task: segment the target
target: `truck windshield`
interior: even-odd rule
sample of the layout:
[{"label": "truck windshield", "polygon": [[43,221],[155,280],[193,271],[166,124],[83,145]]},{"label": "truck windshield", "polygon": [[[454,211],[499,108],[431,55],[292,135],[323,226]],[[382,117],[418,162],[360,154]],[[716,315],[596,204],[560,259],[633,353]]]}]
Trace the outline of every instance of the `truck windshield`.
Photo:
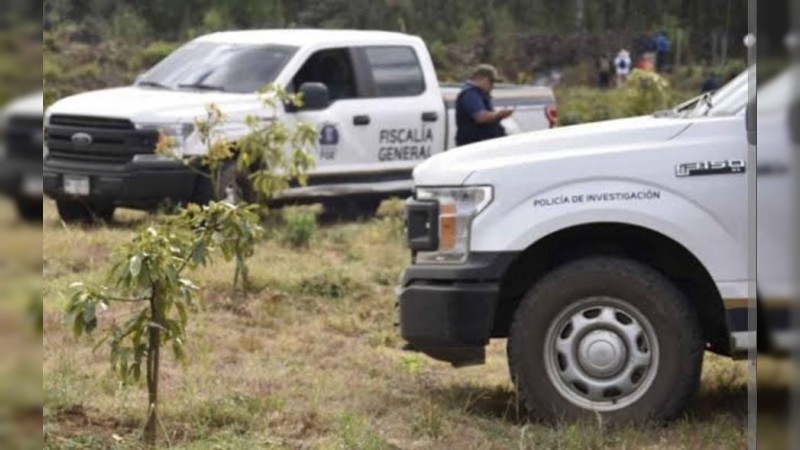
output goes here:
[{"label": "truck windshield", "polygon": [[168,56],[137,80],[136,85],[156,88],[189,90],[220,91],[235,93],[253,93],[273,82],[296,51],[297,47],[272,45],[255,45],[209,42],[190,42]]}]

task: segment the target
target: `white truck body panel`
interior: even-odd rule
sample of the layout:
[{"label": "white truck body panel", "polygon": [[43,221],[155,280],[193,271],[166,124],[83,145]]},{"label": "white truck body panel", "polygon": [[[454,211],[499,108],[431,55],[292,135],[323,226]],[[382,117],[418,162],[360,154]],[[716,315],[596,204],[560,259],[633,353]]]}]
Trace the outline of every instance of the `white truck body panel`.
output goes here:
[{"label": "white truck body panel", "polygon": [[[679,119],[644,117],[605,122],[517,136],[467,147],[427,162],[415,170],[415,180],[418,186],[440,185],[443,178],[450,184],[493,185],[495,193],[493,203],[473,221],[471,249],[475,251],[521,251],[555,231],[593,222],[615,222],[637,225],[657,231],[682,244],[697,256],[718,283],[747,283],[747,181],[743,175],[720,177],[675,177],[678,164],[700,161],[747,159],[747,146],[743,115],[723,118]],[[594,195],[643,192],[643,200],[597,200]],[[726,290],[741,290],[727,285]]]}]

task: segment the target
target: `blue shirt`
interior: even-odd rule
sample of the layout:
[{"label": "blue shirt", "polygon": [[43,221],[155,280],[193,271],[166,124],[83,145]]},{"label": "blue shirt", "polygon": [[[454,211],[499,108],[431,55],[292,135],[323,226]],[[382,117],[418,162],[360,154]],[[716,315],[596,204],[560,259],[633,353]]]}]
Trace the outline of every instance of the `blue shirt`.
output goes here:
[{"label": "blue shirt", "polygon": [[495,138],[505,136],[505,131],[499,122],[484,124],[477,123],[475,119],[481,113],[494,111],[492,100],[490,94],[486,92],[471,82],[467,82],[456,100],[456,124],[457,128],[456,139],[456,144],[460,146],[472,143]]},{"label": "blue shirt", "polygon": [[668,52],[670,49],[670,44],[669,40],[666,35],[661,34],[656,37],[655,42],[655,49],[657,52],[664,53]]}]

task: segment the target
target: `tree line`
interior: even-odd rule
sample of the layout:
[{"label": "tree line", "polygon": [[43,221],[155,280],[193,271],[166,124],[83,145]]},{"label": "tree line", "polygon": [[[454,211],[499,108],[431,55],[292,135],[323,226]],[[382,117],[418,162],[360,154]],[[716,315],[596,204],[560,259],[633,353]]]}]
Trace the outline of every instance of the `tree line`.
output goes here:
[{"label": "tree line", "polygon": [[73,39],[89,42],[117,39],[135,42],[152,40],[183,41],[205,32],[229,29],[294,27],[374,29],[402,31],[422,36],[431,48],[438,67],[461,66],[481,60],[495,62],[510,71],[529,71],[574,64],[577,60],[596,57],[601,51],[611,53],[623,47],[638,53],[646,48],[648,37],[659,31],[666,31],[673,41],[678,62],[688,64],[719,64],[731,57],[740,57],[745,53],[740,41],[747,31],[747,0],[187,0],[166,2],[162,0],[44,0],[44,26],[46,31],[70,29]]}]

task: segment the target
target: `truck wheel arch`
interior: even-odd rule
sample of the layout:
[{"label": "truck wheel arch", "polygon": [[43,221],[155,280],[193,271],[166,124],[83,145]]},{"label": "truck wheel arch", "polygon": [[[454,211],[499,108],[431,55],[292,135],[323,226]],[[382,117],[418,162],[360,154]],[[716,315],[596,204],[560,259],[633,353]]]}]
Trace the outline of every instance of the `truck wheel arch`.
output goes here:
[{"label": "truck wheel arch", "polygon": [[549,234],[528,247],[511,264],[501,280],[500,293],[492,333],[492,337],[507,337],[511,321],[523,295],[546,273],[570,261],[591,256],[610,256],[625,257],[652,267],[668,277],[690,300],[696,311],[703,326],[704,337],[711,351],[727,355],[731,352],[729,331],[722,297],[710,274],[697,257],[683,245],[669,237],[651,229],[623,223],[604,222],[578,225]]}]

